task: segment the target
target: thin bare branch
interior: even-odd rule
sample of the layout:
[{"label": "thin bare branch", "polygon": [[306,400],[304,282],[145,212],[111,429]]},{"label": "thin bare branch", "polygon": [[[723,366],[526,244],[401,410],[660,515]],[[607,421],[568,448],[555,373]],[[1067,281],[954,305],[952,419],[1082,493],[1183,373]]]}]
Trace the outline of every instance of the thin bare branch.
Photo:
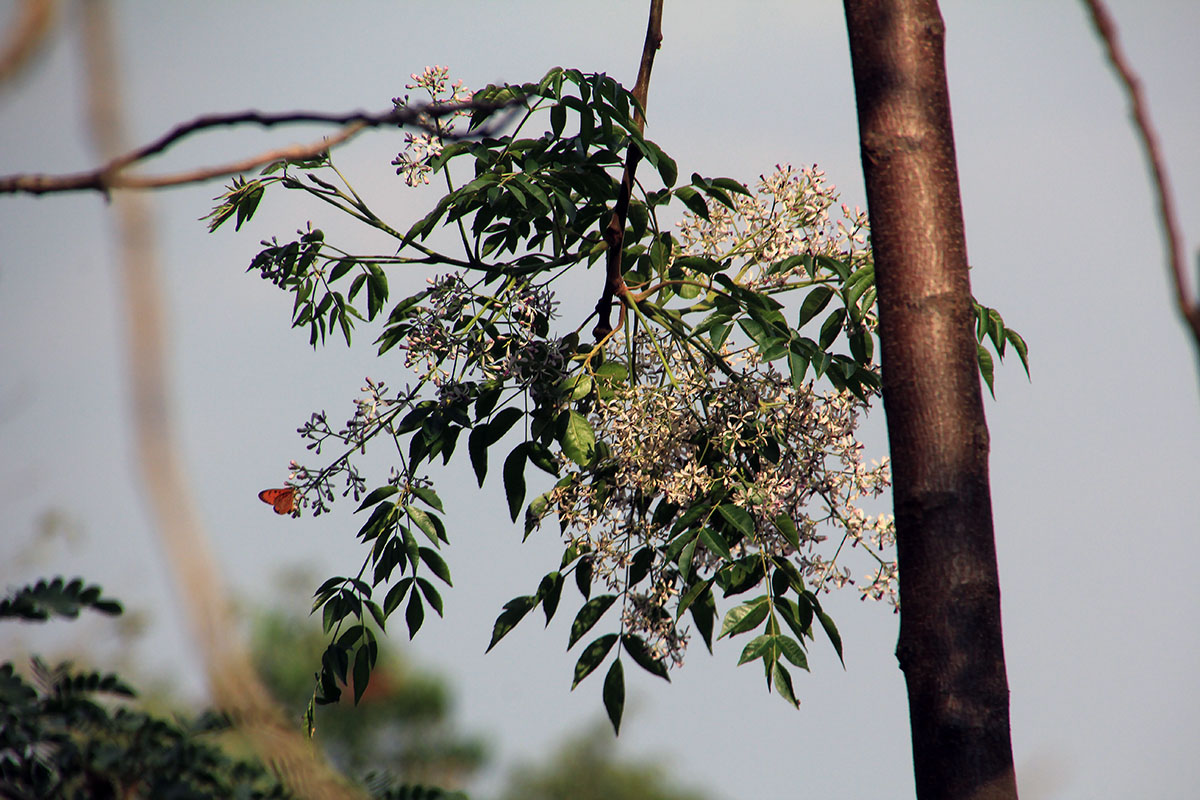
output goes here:
[{"label": "thin bare branch", "polygon": [[1197,347],[1200,348],[1200,300],[1193,296],[1188,287],[1185,250],[1164,161],[1150,116],[1140,82],[1134,73],[1119,43],[1115,24],[1102,0],[1083,0],[1088,9],[1097,32],[1104,43],[1109,61],[1125,89],[1129,99],[1134,124],[1148,163],[1157,196],[1157,202],[1169,267],[1173,277],[1178,308],[1192,332]]},{"label": "thin bare branch", "polygon": [[[268,114],[256,111],[206,115],[177,126],[151,143],[119,156],[94,170],[64,175],[42,174],[23,174],[0,176],[0,193],[20,193],[41,194],[55,192],[98,191],[106,194],[113,189],[152,189],[196,183],[246,172],[282,159],[299,160],[313,158],[331,148],[348,141],[364,129],[395,125],[433,130],[434,120],[463,111],[483,109],[494,112],[524,101],[518,98],[502,104],[469,101],[396,108],[386,112],[373,113],[362,111],[339,114],[315,112],[291,112]],[[165,151],[184,138],[201,131],[249,124],[267,127],[299,123],[324,123],[344,126],[340,131],[315,143],[276,149],[231,163],[157,176],[126,174],[127,169]],[[438,131],[443,138],[462,138],[488,135],[488,129],[478,129],[459,135]]]}]

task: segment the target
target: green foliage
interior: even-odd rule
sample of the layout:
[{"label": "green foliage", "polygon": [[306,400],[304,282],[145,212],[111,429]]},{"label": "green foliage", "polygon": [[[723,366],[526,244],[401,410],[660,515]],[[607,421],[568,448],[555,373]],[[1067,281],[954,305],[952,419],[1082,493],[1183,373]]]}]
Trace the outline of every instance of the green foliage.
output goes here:
[{"label": "green foliage", "polygon": [[[615,759],[611,737],[604,737],[599,730],[589,734],[572,738],[548,759],[545,766],[525,766],[514,773],[499,800],[705,800],[703,793],[678,787],[665,773],[661,766],[648,760],[623,765]],[[615,668],[620,669],[620,661],[614,661]]]},{"label": "green foliage", "polygon": [[[456,734],[449,720],[452,698],[443,679],[412,666],[397,652],[383,647],[369,685],[350,674],[353,699],[345,695],[339,702],[315,708],[313,740],[343,773],[362,780],[374,797],[439,797],[430,786],[460,786],[483,764],[486,752],[479,739]],[[322,635],[303,619],[268,613],[257,620],[253,628],[252,645],[257,670],[281,704],[298,718],[312,696],[312,665],[320,659],[324,648]],[[412,795],[397,794],[401,786]]]},{"label": "green foliage", "polygon": [[31,621],[44,621],[55,615],[74,618],[85,608],[109,615],[119,615],[122,610],[120,604],[113,600],[102,597],[102,590],[97,586],[88,586],[78,577],[66,583],[60,576],[49,581],[40,580],[35,584],[22,587],[0,601],[0,619],[13,618]]},{"label": "green foliage", "polygon": [[[333,245],[309,225],[291,242],[267,241],[249,268],[293,296],[292,324],[306,329],[314,346],[334,330],[350,345],[356,322],[380,321],[376,353],[415,374],[416,382],[397,392],[370,381],[350,421],[336,430],[320,412],[301,429],[312,450],[336,449],[322,466],[293,469],[299,506],[328,511],[339,478],[367,517],[356,534],[369,551],[358,576],[329,578],[314,595],[327,639],[314,702],[335,703],[348,683],[359,701],[378,658],[376,635],[401,606],[410,637],[423,626],[427,608],[443,613],[437,582],[452,585],[442,546],[450,541],[428,471],[451,460],[465,432],[470,465],[482,487],[498,454],[508,513],[530,535],[550,515],[557,516],[566,543],[560,565],[535,590],[507,602],[495,623],[488,651],[540,604],[547,625],[559,607],[564,579],[572,573],[583,599],[567,644],[571,649],[618,607],[614,628],[585,644],[575,667],[575,686],[613,655],[602,692],[613,728],[619,727],[624,701],[623,656],[664,679],[688,642],[680,620],[685,611],[710,650],[718,614],[715,591],[727,598],[765,586],[766,592],[726,611],[717,638],[759,632],[743,649],[741,661],[762,660],[768,686],[796,705],[788,664],[804,669],[814,618],[841,657],[841,639],[816,594],[851,581],[837,561],[847,541],[878,562],[864,595],[894,598],[890,519],[867,520],[856,502],[885,490],[887,467],[863,468],[853,434],[858,416],[878,394],[874,270],[866,243],[865,214],[848,212],[835,229],[827,211],[836,197],[815,170],[776,172],[754,191],[737,180],[694,174],[682,184],[677,163],[635,128],[633,96],[609,76],[555,68],[536,83],[487,87],[473,96],[487,103],[521,102],[512,134],[450,139],[451,122],[409,141],[394,163],[410,184],[442,179],[447,190],[423,218],[395,228],[374,212],[325,156],[309,162],[273,164],[255,179],[236,181],[210,216],[213,230],[230,218],[246,223],[271,185],[305,192],[397,240],[395,254],[354,254]],[[553,331],[556,304],[551,288],[569,269],[616,257],[603,230],[625,198],[629,206],[620,242],[620,281],[596,277],[598,324],[593,343],[580,338],[589,318]],[[1025,343],[992,310],[976,304],[979,338],[1001,356],[1010,343],[1027,367]],[[392,475],[371,491],[352,458],[375,440],[396,448]],[[402,264],[450,270],[396,301],[386,271]],[[621,198],[622,169],[641,160],[651,169]],[[428,71],[418,85],[444,101],[445,74]],[[841,541],[831,557],[821,553],[822,527],[837,530]],[[550,490],[528,496],[540,472],[558,480]],[[991,389],[992,360],[981,344],[980,370]],[[620,309],[616,330],[609,330],[609,295]],[[590,596],[599,576],[615,593]],[[476,110],[467,130],[478,129],[487,113]],[[439,249],[449,234],[462,252]]]},{"label": "green foliage", "polygon": [[[15,798],[63,798],[85,800],[98,797],[281,798],[290,796],[260,764],[230,757],[211,737],[229,728],[227,720],[207,713],[192,721],[162,718],[123,706],[113,707],[113,700],[134,698],[134,690],[117,675],[79,670],[67,662],[52,667],[34,657],[31,679],[21,675],[10,661],[0,665],[0,796]],[[0,603],[4,617],[45,621],[53,613],[73,618],[81,607],[89,607],[107,614],[120,614],[117,602],[101,598],[100,588],[57,578],[18,589]]]}]

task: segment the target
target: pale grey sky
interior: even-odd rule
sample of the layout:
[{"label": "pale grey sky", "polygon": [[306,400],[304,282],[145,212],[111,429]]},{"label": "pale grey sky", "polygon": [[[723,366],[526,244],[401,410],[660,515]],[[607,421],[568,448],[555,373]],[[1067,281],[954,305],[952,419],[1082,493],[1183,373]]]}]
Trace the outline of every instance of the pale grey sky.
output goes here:
[{"label": "pale grey sky", "polygon": [[[1200,584],[1193,578],[1200,551],[1195,460],[1200,438],[1196,362],[1171,304],[1145,173],[1120,94],[1077,2],[1016,0],[1006,3],[944,2],[951,92],[975,293],[1025,336],[1032,352],[1032,384],[1013,361],[997,371],[997,400],[987,404],[1017,772],[1025,799],[1192,798],[1199,779]],[[187,641],[136,484],[123,389],[122,322],[104,204],[98,196],[0,198],[0,498],[6,510],[0,576],[6,586],[55,572],[86,575],[153,620],[144,666],[163,671],[187,663]],[[533,80],[555,64],[607,72],[631,84],[644,31],[644,2],[119,3],[131,135],[140,143],[203,111],[386,108],[414,70],[444,63],[469,84]],[[197,495],[231,585],[247,599],[270,600],[277,573],[298,565],[326,575],[356,570],[360,557],[348,511],[300,522],[276,517],[254,497],[304,451],[293,430],[317,407],[345,416],[364,375],[392,377],[368,347],[311,352],[305,334],[287,329],[291,301],[244,270],[262,238],[289,235],[309,218],[347,241],[373,241],[300,198],[270,195],[248,231],[208,234],[201,222],[219,183],[156,194],[171,315],[177,418]],[[756,667],[734,668],[740,644],[694,649],[671,685],[633,675],[621,751],[663,755],[683,778],[727,800],[800,796],[911,798],[906,698],[894,657],[896,617],[848,596],[828,600],[846,643],[846,671],[818,642],[811,674],[795,676],[800,712],[766,693]],[[839,2],[699,2],[667,2],[646,131],[690,171],[752,179],[779,163],[819,163],[850,204],[863,203],[851,77]],[[546,632],[530,622],[485,657],[490,625],[504,600],[531,591],[558,553],[549,530],[522,546],[495,489],[476,496],[472,479],[460,473],[441,490],[451,507],[449,561],[455,577],[444,620],[429,620],[412,647],[422,661],[445,671],[459,694],[461,725],[494,737],[503,759],[533,757],[602,712],[597,681],[568,692],[575,655],[563,653],[571,609]],[[1200,63],[1198,3],[1119,1],[1112,8],[1149,96],[1193,252],[1200,239]],[[0,93],[0,173],[88,167],[73,20],[70,15],[52,51],[23,82]],[[420,212],[432,195],[407,191],[387,164],[401,145],[398,133],[367,135],[339,155],[339,164],[361,190],[401,223]],[[312,131],[222,133],[190,143],[155,166],[180,168],[320,135]],[[30,542],[49,511],[80,534],[31,557]],[[64,630],[116,664],[106,627],[78,623]],[[868,454],[887,451],[879,414],[866,428]],[[195,694],[199,675],[185,670],[183,684]]]}]

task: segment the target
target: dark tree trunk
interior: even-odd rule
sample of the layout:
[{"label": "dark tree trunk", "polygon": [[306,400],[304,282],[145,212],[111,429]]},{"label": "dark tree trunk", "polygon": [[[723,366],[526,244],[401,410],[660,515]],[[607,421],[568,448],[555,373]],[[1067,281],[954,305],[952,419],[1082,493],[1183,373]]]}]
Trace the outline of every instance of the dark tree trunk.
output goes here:
[{"label": "dark tree trunk", "polygon": [[935,0],[844,0],[857,98],[861,148],[874,251],[879,304],[883,394],[893,465],[902,623],[897,653],[908,691],[917,796],[922,800],[986,800],[1017,797],[1009,727],[1009,701],[1001,632],[1000,599],[988,479],[988,435],[977,368],[964,232],[944,60],[944,24]]}]

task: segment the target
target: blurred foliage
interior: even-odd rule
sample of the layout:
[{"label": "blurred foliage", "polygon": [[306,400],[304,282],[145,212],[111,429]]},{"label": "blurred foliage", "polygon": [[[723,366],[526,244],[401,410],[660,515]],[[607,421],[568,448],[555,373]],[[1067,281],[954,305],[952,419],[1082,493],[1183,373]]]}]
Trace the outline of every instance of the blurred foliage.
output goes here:
[{"label": "blurred foliage", "polygon": [[[53,666],[34,656],[29,676],[21,675],[11,661],[0,664],[0,796],[13,799],[150,797],[155,798],[281,798],[289,795],[259,763],[232,757],[212,735],[229,729],[228,721],[214,714],[203,714],[196,718],[166,718],[118,705],[118,701],[134,699],[135,691],[117,675],[77,668],[67,661]],[[108,615],[120,615],[121,606],[81,580],[52,579],[18,588],[0,602],[0,620],[46,621],[52,616],[74,617],[86,607]]]},{"label": "blurred foliage", "polygon": [[[349,775],[365,779],[369,786],[382,787],[399,781],[459,788],[486,762],[486,748],[479,738],[457,734],[448,720],[453,702],[445,682],[436,675],[415,668],[393,649],[380,653],[380,661],[356,708],[346,693],[340,702],[316,707],[314,738],[333,763]],[[256,665],[264,680],[287,710],[295,710],[298,723],[313,691],[312,664],[319,661],[325,645],[321,631],[306,620],[275,612],[260,615],[254,626],[252,646]]]},{"label": "blurred foliage", "polygon": [[525,765],[513,772],[499,800],[705,800],[706,795],[679,787],[660,763],[648,760],[634,763],[623,763],[617,760],[614,740],[600,727],[569,740],[542,765]]},{"label": "blurred foliage", "polygon": [[[139,696],[123,677],[63,663],[51,666],[35,655],[26,676],[11,662],[0,663],[0,797],[16,800],[115,798],[234,798],[253,800],[292,796],[250,752],[243,738],[226,717],[209,712],[188,716],[135,707]],[[335,764],[380,800],[467,800],[467,795],[457,790],[487,763],[487,751],[480,738],[456,733],[448,719],[454,702],[445,682],[435,674],[415,668],[396,652],[386,651],[356,707],[348,700],[319,707],[315,718],[316,740]],[[623,765],[616,760],[612,743],[595,731],[572,740],[541,764],[526,765],[513,772],[501,800],[566,798],[620,800],[703,800],[703,796],[674,789],[661,766],[650,764]],[[309,666],[324,646],[321,634],[298,618],[268,611],[255,620],[253,646],[256,664],[266,683],[285,707],[297,710],[296,725],[313,689]],[[116,617],[123,608],[94,585],[54,578],[14,589],[0,601],[0,620],[44,621],[53,616],[74,617],[85,608]],[[170,707],[169,698],[158,697],[153,705]]]}]

